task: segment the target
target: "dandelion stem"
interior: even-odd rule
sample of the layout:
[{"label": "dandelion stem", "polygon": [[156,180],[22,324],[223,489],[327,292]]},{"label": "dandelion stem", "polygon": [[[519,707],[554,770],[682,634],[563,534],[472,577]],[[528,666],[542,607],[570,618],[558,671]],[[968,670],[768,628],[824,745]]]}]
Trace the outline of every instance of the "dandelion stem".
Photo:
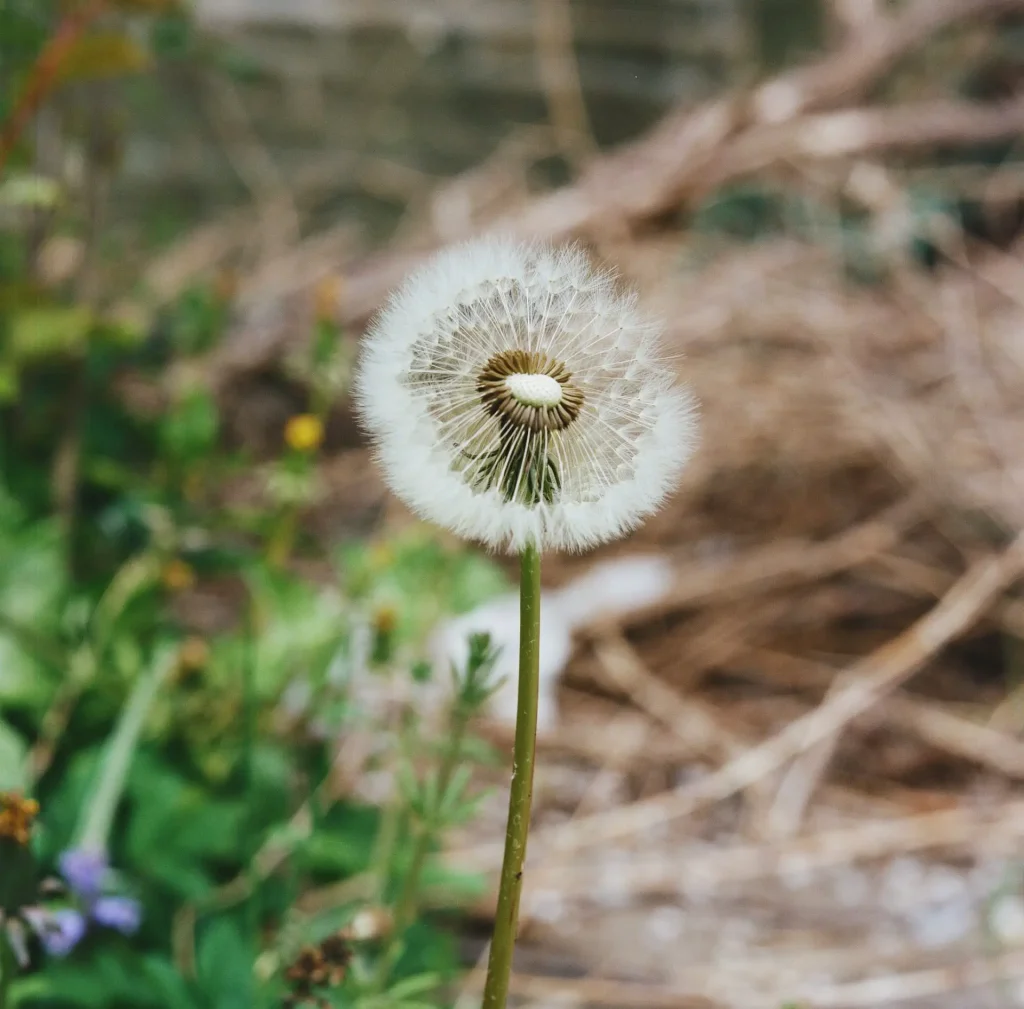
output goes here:
[{"label": "dandelion stem", "polygon": [[540,608],[540,555],[537,546],[528,546],[521,555],[520,612],[520,642],[518,702],[508,820],[495,923],[483,996],[483,1009],[504,1009],[507,998],[517,926],[531,807],[535,757],[539,683]]}]

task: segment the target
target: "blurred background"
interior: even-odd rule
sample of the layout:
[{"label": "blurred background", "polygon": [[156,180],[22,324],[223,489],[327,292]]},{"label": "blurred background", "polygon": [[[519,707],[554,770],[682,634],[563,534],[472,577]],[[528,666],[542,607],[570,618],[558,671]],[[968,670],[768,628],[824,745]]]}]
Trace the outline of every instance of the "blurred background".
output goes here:
[{"label": "blurred background", "polygon": [[451,638],[469,628],[508,634],[493,603],[515,587],[516,566],[414,520],[387,492],[353,416],[348,389],[362,331],[391,288],[435,248],[491,230],[589,248],[664,321],[674,360],[702,402],[703,443],[676,497],[636,534],[593,555],[545,558],[545,630],[573,645],[550,669],[513,995],[518,1005],[720,1009],[906,1006],[967,1009],[1024,1005],[1024,597],[1024,2],[1015,0],[16,0],[0,1],[0,1007],[460,1007],[478,1005],[501,852],[511,736],[508,707],[448,677]]}]

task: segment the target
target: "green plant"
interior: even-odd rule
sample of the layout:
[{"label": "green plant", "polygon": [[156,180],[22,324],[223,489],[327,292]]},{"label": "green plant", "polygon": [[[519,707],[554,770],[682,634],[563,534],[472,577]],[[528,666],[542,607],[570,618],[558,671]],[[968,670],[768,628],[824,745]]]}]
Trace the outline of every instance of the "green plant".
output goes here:
[{"label": "green plant", "polygon": [[[226,293],[215,283],[194,285],[152,317],[128,318],[109,309],[123,291],[108,284],[102,229],[102,186],[78,188],[56,167],[37,160],[31,120],[39,110],[66,111],[100,76],[128,87],[166,60],[191,58],[191,28],[178,5],[150,0],[83,5],[11,0],[0,6],[2,167],[0,171],[0,670],[0,790],[21,813],[0,823],[0,911],[0,1006],[182,1008],[277,1005],[284,997],[330,998],[336,1005],[422,1005],[457,968],[451,941],[423,907],[457,899],[474,882],[438,871],[432,858],[450,827],[472,813],[471,768],[488,753],[468,735],[468,719],[486,695],[487,652],[481,641],[456,679],[445,732],[423,725],[415,709],[380,717],[359,704],[360,676],[401,685],[427,672],[416,660],[435,620],[505,588],[501,570],[472,551],[447,547],[421,529],[378,540],[350,539],[329,547],[302,536],[302,515],[317,493],[321,436],[352,369],[348,346],[326,311],[319,313],[306,355],[289,362],[293,378],[308,385],[309,400],[281,435],[280,452],[268,459],[224,438],[223,403],[201,380],[171,388],[163,379],[174,366],[189,372],[220,340],[229,314]],[[394,786],[382,802],[337,790],[339,740],[360,732],[375,740],[374,755]],[[84,152],[86,176],[106,180],[118,172],[120,142],[103,151],[84,144],[96,122],[58,115],[62,153]],[[336,964],[301,981],[295,959],[325,944]],[[256,471],[256,496],[228,505],[231,482]],[[296,560],[318,559],[319,580],[301,575]],[[115,139],[121,123],[106,105],[98,114]]]}]

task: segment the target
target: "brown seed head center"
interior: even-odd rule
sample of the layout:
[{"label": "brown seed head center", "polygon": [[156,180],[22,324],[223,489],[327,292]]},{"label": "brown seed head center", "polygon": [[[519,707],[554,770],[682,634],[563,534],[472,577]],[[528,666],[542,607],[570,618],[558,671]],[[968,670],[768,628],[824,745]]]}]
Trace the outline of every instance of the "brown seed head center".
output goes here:
[{"label": "brown seed head center", "polygon": [[[483,405],[488,412],[499,420],[535,431],[561,431],[570,426],[579,415],[584,401],[583,391],[571,382],[572,375],[563,363],[537,351],[507,350],[494,355],[489,359],[479,373],[476,384]],[[561,395],[544,397],[545,402],[533,401],[517,396],[515,390],[525,383],[520,380],[536,378],[549,384],[557,383]]]}]

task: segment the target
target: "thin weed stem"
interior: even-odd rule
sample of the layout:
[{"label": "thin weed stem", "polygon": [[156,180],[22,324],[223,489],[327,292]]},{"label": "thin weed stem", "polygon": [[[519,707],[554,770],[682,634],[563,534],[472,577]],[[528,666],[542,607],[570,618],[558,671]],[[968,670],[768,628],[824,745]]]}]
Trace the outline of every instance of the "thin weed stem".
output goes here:
[{"label": "thin weed stem", "polygon": [[0,1009],[7,1009],[9,998],[10,986],[18,970],[18,964],[13,950],[10,945],[10,941],[4,931],[0,929]]},{"label": "thin weed stem", "polygon": [[416,832],[410,864],[394,909],[392,943],[380,960],[372,990],[378,992],[383,991],[401,954],[404,935],[416,918],[422,873],[431,849],[441,828],[442,810],[455,772],[463,756],[463,744],[471,711],[465,704],[457,703],[449,739],[445,746],[437,776],[432,805],[425,813]]}]

